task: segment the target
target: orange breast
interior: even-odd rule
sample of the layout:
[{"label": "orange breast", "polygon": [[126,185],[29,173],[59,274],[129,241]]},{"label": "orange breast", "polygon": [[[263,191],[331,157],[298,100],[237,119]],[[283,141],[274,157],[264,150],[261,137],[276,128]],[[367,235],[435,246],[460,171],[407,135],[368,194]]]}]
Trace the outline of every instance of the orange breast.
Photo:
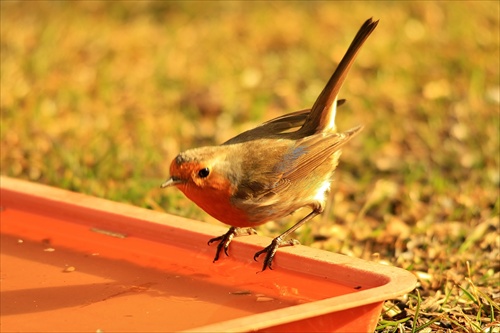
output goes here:
[{"label": "orange breast", "polygon": [[248,227],[256,225],[255,222],[250,222],[247,213],[244,211],[235,207],[231,202],[231,197],[234,191],[233,187],[229,182],[221,178],[214,177],[210,179],[210,186],[200,187],[191,183],[179,186],[179,189],[191,200],[206,212],[218,220],[226,224],[237,227]]}]

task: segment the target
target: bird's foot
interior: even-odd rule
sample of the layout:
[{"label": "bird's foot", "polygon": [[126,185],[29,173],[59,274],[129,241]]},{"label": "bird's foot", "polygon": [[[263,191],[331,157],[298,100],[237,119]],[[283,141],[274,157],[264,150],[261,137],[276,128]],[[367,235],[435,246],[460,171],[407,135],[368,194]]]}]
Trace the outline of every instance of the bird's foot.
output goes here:
[{"label": "bird's foot", "polygon": [[208,241],[208,245],[209,245],[215,242],[219,242],[217,246],[216,254],[213,261],[215,263],[219,258],[222,251],[223,250],[226,256],[229,256],[228,251],[229,245],[234,237],[256,234],[256,231],[252,228],[241,228],[231,227],[225,234],[218,237],[213,238]]},{"label": "bird's foot", "polygon": [[299,245],[300,243],[299,241],[294,239],[284,240],[280,237],[276,237],[271,243],[271,244],[262,250],[257,252],[254,256],[255,262],[259,256],[266,253],[263,265],[262,271],[266,270],[267,268],[272,269],[272,262],[277,251],[279,247],[288,246]]}]

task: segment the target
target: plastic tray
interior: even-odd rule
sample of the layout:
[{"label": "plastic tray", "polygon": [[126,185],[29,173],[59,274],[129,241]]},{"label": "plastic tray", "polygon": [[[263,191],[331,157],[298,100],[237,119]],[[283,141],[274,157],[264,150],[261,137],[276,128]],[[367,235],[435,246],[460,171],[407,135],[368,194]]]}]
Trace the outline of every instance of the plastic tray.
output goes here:
[{"label": "plastic tray", "polygon": [[225,232],[226,228],[37,184],[1,177],[1,330],[23,332],[113,332],[117,331],[158,332],[185,331],[208,332],[270,331],[317,332],[374,332],[384,301],[410,291],[416,286],[416,277],[404,270],[299,245],[279,249],[272,271],[260,272],[261,263],[253,260],[254,253],[269,244],[271,239],[255,235],[235,238],[231,244],[229,257],[223,256],[218,262],[212,263],[215,247],[206,245],[208,240]]}]

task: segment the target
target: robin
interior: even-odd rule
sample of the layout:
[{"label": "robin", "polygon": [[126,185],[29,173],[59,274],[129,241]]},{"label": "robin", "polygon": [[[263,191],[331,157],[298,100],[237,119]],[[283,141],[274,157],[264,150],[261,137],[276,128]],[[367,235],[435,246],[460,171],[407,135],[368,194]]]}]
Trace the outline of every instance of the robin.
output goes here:
[{"label": "robin", "polygon": [[218,260],[222,251],[227,255],[230,242],[236,236],[254,233],[252,227],[286,216],[303,207],[310,206],[311,212],[286,231],[272,240],[270,245],[255,254],[254,260],[265,253],[262,271],[267,268],[272,269],[272,262],[277,250],[281,246],[298,244],[296,240],[286,239],[291,233],[323,211],[330,188],[330,184],[340,156],[342,147],[363,128],[359,126],[342,133],[337,132],[335,124],[336,109],[345,101],[338,99],[338,93],[357,54],[363,44],[379,23],[369,18],[361,27],[340,63],[315,102],[312,108],[287,114],[264,123],[257,127],[242,133],[220,145],[191,149],[181,153],[171,162],[169,179],[161,185],[162,188],[174,186],[181,190],[186,196],[209,214],[220,221],[231,226],[226,234],[209,240],[208,244],[218,242],[214,263]]}]

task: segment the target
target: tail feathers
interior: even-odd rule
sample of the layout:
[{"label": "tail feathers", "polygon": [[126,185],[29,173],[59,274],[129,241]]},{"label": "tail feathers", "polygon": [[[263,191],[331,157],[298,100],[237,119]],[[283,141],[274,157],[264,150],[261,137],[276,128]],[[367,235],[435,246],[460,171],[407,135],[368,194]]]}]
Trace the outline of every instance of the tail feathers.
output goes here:
[{"label": "tail feathers", "polygon": [[320,94],[314,104],[309,115],[301,129],[298,131],[305,135],[309,135],[320,132],[327,131],[336,131],[335,120],[338,94],[353,63],[358,52],[366,40],[377,26],[378,21],[373,21],[370,17],[362,26],[359,30],[337,68]]}]

